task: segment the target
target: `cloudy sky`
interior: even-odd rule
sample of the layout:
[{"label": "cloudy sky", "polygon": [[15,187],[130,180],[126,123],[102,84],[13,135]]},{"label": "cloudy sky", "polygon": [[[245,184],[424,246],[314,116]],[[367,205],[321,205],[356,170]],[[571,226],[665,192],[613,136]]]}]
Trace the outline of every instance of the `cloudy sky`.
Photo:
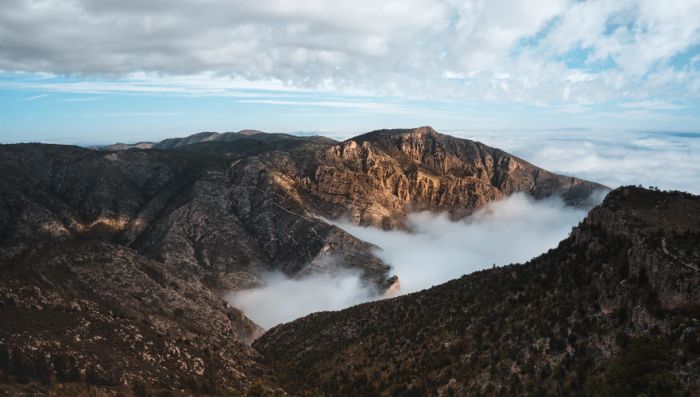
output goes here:
[{"label": "cloudy sky", "polygon": [[3,0],[0,15],[0,142],[33,141],[92,143],[159,139],[204,130],[226,131],[253,128],[271,131],[359,132],[381,127],[431,125],[440,129],[579,128],[633,130],[697,131],[700,120],[700,0],[531,1],[429,0],[366,1],[362,0],[201,0]]}]

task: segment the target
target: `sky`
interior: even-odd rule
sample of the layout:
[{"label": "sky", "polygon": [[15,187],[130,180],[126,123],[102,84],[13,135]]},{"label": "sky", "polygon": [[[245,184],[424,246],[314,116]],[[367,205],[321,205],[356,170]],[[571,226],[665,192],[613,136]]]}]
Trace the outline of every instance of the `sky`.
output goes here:
[{"label": "sky", "polygon": [[595,131],[697,132],[700,128],[700,0],[520,1],[387,0],[383,2],[359,0],[207,0],[203,1],[167,0],[4,0],[0,12],[0,143],[34,141],[85,145],[158,140],[203,131],[233,131],[250,128],[273,132],[314,132],[326,134],[354,134],[378,128],[430,125],[440,130],[480,129],[490,130],[586,128]]}]

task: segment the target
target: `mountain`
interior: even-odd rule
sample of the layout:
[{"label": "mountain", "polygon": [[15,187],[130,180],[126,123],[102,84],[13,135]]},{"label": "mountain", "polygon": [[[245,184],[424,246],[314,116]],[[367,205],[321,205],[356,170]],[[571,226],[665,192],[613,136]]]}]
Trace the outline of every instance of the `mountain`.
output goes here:
[{"label": "mountain", "polygon": [[270,370],[260,363],[260,355],[247,345],[263,331],[238,310],[227,305],[217,294],[194,277],[180,276],[168,270],[162,263],[147,259],[131,249],[97,241],[63,241],[35,243],[10,261],[4,260],[0,266],[0,395],[51,395],[68,396],[91,395],[97,390],[104,395],[119,393],[143,395],[181,389],[208,395],[240,395],[256,384],[261,383],[274,390],[275,381]]},{"label": "mountain", "polygon": [[455,217],[462,217],[491,201],[501,199],[514,192],[525,192],[538,199],[559,194],[568,204],[590,207],[594,204],[589,200],[592,192],[609,190],[604,186],[574,178],[553,174],[497,149],[472,141],[441,134],[428,126],[414,129],[374,131],[331,146],[316,156],[316,164],[298,180],[300,187],[307,192],[316,210],[330,217],[347,216],[356,223],[391,228],[401,227],[403,218],[408,212],[421,210],[448,211]]},{"label": "mountain", "polygon": [[655,191],[625,186],[614,191],[556,248],[527,263],[480,271],[418,293],[357,306],[342,311],[317,313],[273,328],[252,344],[279,374],[285,374],[284,385],[293,395],[438,396],[510,396],[514,395],[603,396],[694,396],[700,394],[700,264],[700,197],[684,193]]},{"label": "mountain", "polygon": [[493,200],[501,199],[514,192],[527,192],[537,199],[560,194],[568,204],[590,207],[595,203],[589,200],[592,192],[608,189],[603,186],[578,179],[556,175],[500,150],[472,141],[441,134],[430,127],[420,127],[412,129],[379,130],[360,135],[340,143],[324,137],[302,137],[284,134],[269,134],[251,130],[223,134],[204,132],[187,137],[164,140],[151,146],[157,149],[170,149],[237,159],[253,155],[260,156],[266,165],[288,178],[297,192],[316,213],[333,218],[346,216],[356,223],[389,228],[403,227],[402,219],[408,212],[423,210],[448,211],[455,217],[462,217]]},{"label": "mountain", "polygon": [[605,187],[576,178],[554,175],[502,151],[474,142],[439,134],[427,126],[413,130],[378,131],[339,143],[326,138],[245,132],[224,134],[202,133],[187,138],[163,141],[153,147],[169,147],[174,149],[99,151],[67,146],[26,144],[0,146],[0,233],[2,245],[17,253],[30,242],[51,239],[97,239],[129,247],[176,270],[196,275],[215,288],[234,289],[256,283],[256,273],[278,269],[290,275],[338,266],[357,267],[367,279],[385,286],[388,267],[371,254],[372,247],[322,220],[348,216],[354,223],[394,228],[403,227],[403,218],[411,210],[449,211],[456,216],[462,216],[485,204],[520,190],[539,198],[559,193],[572,205],[582,205],[591,192]]},{"label": "mountain", "polygon": [[138,150],[103,152],[73,147],[49,145],[8,145],[0,147],[0,244],[14,254],[34,242],[49,240],[95,239],[133,248],[144,256],[163,262],[171,269],[205,279],[212,287],[234,289],[241,283],[257,282],[254,274],[275,269],[291,274],[329,266],[333,263],[357,267],[365,272],[367,278],[382,283],[388,268],[370,253],[370,246],[311,214],[265,162],[253,155],[234,163],[222,157],[174,151]]},{"label": "mountain", "polygon": [[[128,144],[120,143],[96,147],[96,149],[107,151],[117,151],[135,149],[175,149],[187,147],[183,150],[194,151],[199,151],[194,145],[202,143],[213,144],[199,146],[207,151],[212,151],[229,156],[233,154],[238,155],[245,155],[277,148],[275,144],[281,144],[280,148],[287,148],[299,143],[312,141],[334,143],[332,139],[319,136],[302,137],[283,133],[266,133],[255,130],[241,130],[243,131],[222,133],[212,132],[201,132],[182,138],[171,138],[156,142],[141,142],[134,144]],[[236,142],[234,146],[226,144]],[[233,152],[226,153],[227,148]]]},{"label": "mountain", "polygon": [[416,129],[376,131],[342,142],[320,137],[305,137],[249,131],[222,134],[205,133],[125,150],[99,150],[69,146],[33,144],[0,145],[0,387],[0,393],[33,395],[48,392],[69,395],[84,393],[184,393],[232,395],[281,392],[283,381],[249,344],[264,331],[223,300],[225,292],[259,286],[263,272],[279,271],[293,277],[345,267],[357,269],[380,294],[397,280],[388,276],[390,268],[372,253],[375,247],[344,232],[324,219],[346,217],[358,224],[404,229],[404,216],[414,210],[448,211],[457,218],[492,201],[521,190],[539,198],[557,194],[573,205],[589,205],[588,194],[606,187],[574,178],[555,175],[499,150],[474,142],[441,135],[428,126]]}]

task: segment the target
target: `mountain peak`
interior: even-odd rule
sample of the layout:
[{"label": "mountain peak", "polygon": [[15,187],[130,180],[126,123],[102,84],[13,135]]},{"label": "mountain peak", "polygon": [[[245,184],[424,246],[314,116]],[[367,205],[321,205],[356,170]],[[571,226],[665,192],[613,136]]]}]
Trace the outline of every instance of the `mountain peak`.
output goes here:
[{"label": "mountain peak", "polygon": [[244,130],[238,131],[237,134],[245,136],[252,136],[262,134],[266,134],[265,132],[257,130],[245,129]]},{"label": "mountain peak", "polygon": [[436,130],[429,126],[422,126],[415,128],[389,129],[383,129],[371,131],[349,139],[360,143],[366,141],[371,141],[389,137],[406,136],[421,137],[419,138],[430,137],[435,137],[442,136]]}]

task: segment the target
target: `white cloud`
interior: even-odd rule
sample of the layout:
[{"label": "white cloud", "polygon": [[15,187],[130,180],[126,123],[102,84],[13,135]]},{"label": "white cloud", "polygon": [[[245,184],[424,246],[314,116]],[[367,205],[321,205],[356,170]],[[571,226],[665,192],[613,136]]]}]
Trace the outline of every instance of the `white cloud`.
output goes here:
[{"label": "white cloud", "polygon": [[[622,185],[630,185],[657,186],[664,189],[676,189],[700,194],[700,164],[697,160],[700,155],[700,133],[682,132],[607,131],[581,130],[497,131],[474,131],[461,130],[449,131],[453,135],[480,141],[488,145],[495,146],[551,171],[595,181],[613,188]],[[630,117],[645,117],[636,110]]]},{"label": "white cloud", "polygon": [[[585,215],[585,211],[565,207],[559,199],[535,201],[522,194],[516,194],[502,201],[492,203],[464,220],[453,222],[444,214],[419,213],[410,215],[407,222],[413,232],[391,231],[356,226],[342,221],[332,222],[357,237],[381,247],[375,254],[391,266],[391,273],[399,277],[401,288],[399,293],[407,293],[430,287],[471,272],[496,265],[523,262],[556,246]],[[265,275],[266,287],[232,293],[226,299],[233,305],[240,308],[254,321],[266,328],[317,311],[339,309],[381,297],[361,280],[358,274],[346,271],[340,271],[330,274],[317,274],[293,280],[276,273]]]},{"label": "white cloud", "polygon": [[318,107],[341,108],[348,109],[367,110],[379,113],[406,113],[410,108],[406,106],[375,102],[362,101],[362,102],[355,101],[323,100],[325,101],[291,100],[263,99],[247,99],[245,100],[239,100],[240,103],[254,103],[291,106],[307,106]]},{"label": "white cloud", "polygon": [[686,108],[685,106],[671,103],[666,101],[652,100],[645,100],[647,101],[628,102],[620,104],[619,107],[624,108],[640,109],[657,110],[678,110]]},{"label": "white cloud", "polygon": [[[670,59],[700,44],[700,0],[672,0],[664,3],[651,0],[592,1],[546,0],[536,2],[457,0],[396,0],[380,2],[366,0],[262,1],[237,1],[211,0],[205,3],[180,0],[121,1],[51,0],[6,0],[0,18],[0,70],[77,75],[98,75],[116,79],[140,73],[157,76],[163,84],[157,91],[192,89],[192,75],[226,84],[247,82],[255,89],[270,84],[280,89],[313,89],[436,98],[456,97],[474,100],[556,103],[574,103],[626,99],[641,101],[656,97],[699,97],[700,77],[692,56],[682,65],[671,65]],[[571,65],[566,58],[572,54],[579,59]],[[205,93],[217,91],[214,82]]]},{"label": "white cloud", "polygon": [[49,94],[39,94],[37,95],[36,95],[24,98],[23,101],[32,101],[46,97]]},{"label": "white cloud", "polygon": [[434,214],[426,212],[409,215],[408,224],[412,232],[382,230],[355,226],[348,223],[338,223],[340,227],[359,238],[382,247],[376,254],[392,266],[392,274],[399,276],[402,293],[414,292],[490,266],[523,262],[557,245],[585,215],[585,211],[565,207],[561,200],[555,198],[536,202],[523,194],[515,194],[504,200],[492,203],[464,220],[451,222],[446,214]]},{"label": "white cloud", "polygon": [[299,279],[292,279],[280,273],[271,273],[260,275],[267,285],[259,288],[241,291],[227,294],[226,298],[233,306],[243,310],[246,315],[260,326],[268,329],[280,323],[290,321],[313,312],[328,310],[338,310],[376,298],[375,294],[361,279],[357,273],[346,271],[338,271],[334,273],[316,274]]}]

